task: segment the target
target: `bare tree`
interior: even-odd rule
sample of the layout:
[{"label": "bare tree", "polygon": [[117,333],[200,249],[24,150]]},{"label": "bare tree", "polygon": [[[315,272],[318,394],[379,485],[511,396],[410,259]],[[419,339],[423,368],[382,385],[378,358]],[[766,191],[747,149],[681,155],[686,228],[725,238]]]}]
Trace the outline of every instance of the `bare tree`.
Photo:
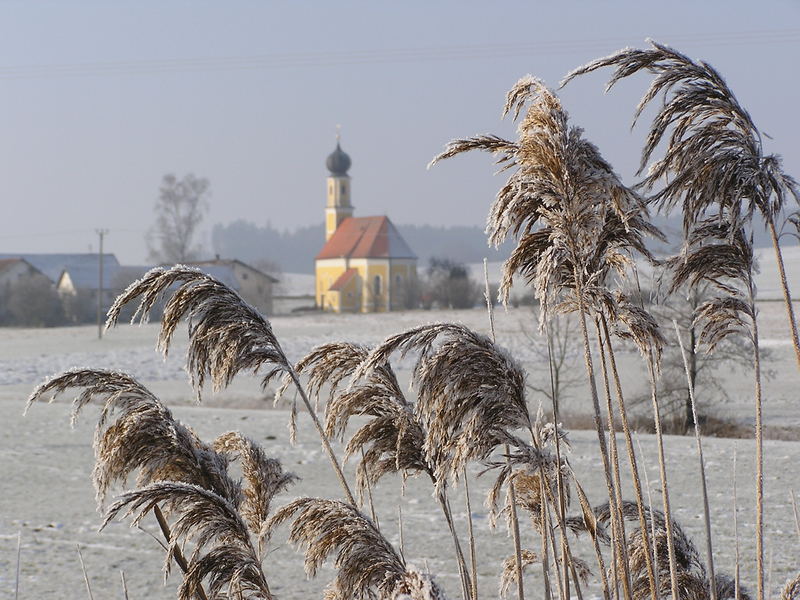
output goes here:
[{"label": "bare tree", "polygon": [[545,396],[553,406],[560,406],[562,401],[567,397],[569,391],[582,383],[582,378],[579,369],[582,352],[577,324],[573,315],[561,314],[553,317],[547,326],[549,330],[549,343],[547,334],[539,334],[524,330],[524,334],[528,339],[540,365],[549,365],[550,373],[543,378],[527,383],[528,388]]},{"label": "bare tree", "polygon": [[198,178],[191,173],[178,180],[174,174],[168,174],[163,177],[158,200],[155,205],[156,221],[148,233],[149,260],[160,263],[181,263],[199,259],[200,248],[196,244],[197,230],[207,210],[207,198],[210,192],[208,179]]},{"label": "bare tree", "polygon": [[[675,320],[681,332],[687,357],[688,377],[698,403],[698,411],[708,411],[712,405],[729,399],[724,379],[720,376],[734,369],[752,370],[752,351],[745,336],[733,334],[720,341],[712,354],[700,347],[701,325],[697,320],[698,310],[703,304],[713,298],[714,292],[707,283],[701,283],[688,289],[682,288],[650,309],[665,331]],[[667,346],[662,357],[659,400],[667,418],[682,419],[685,433],[694,426],[687,374],[679,347],[673,344]],[[769,359],[769,349],[761,348],[761,359]],[[768,370],[762,370],[762,376],[769,378]]]},{"label": "bare tree", "polygon": [[427,300],[426,304],[434,304],[443,308],[470,308],[474,306],[480,297],[480,285],[470,277],[469,271],[464,264],[445,258],[431,257],[427,272],[426,292]]}]

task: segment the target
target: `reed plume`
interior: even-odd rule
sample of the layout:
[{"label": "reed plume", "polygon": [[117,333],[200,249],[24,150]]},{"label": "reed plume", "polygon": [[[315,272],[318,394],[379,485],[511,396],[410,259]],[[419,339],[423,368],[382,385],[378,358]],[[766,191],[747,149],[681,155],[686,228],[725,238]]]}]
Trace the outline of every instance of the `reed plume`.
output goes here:
[{"label": "reed plume", "polygon": [[337,389],[344,379],[352,377],[359,366],[369,355],[369,348],[356,344],[341,342],[325,344],[314,349],[296,364],[297,371],[308,375],[309,391],[318,398],[322,387],[327,384],[330,388],[326,411],[325,429],[328,436],[344,438],[348,423],[353,416],[364,415],[373,417],[352,435],[345,448],[345,458],[364,453],[357,469],[357,490],[362,500],[364,492],[386,474],[396,472],[408,473],[425,472],[432,476],[433,469],[426,460],[423,449],[425,433],[416,414],[414,405],[407,400],[388,361],[378,363],[360,378],[354,379],[346,389]]},{"label": "reed plume", "polygon": [[132,283],[115,301],[109,310],[106,328],[115,325],[122,309],[125,305],[138,299],[139,305],[131,320],[145,321],[155,303],[169,293],[169,298],[164,308],[157,348],[168,354],[173,334],[183,317],[189,320],[189,342],[186,367],[198,395],[207,375],[211,378],[215,391],[227,387],[239,371],[248,370],[256,372],[266,364],[269,369],[262,379],[262,386],[266,387],[273,378],[289,370],[290,366],[268,321],[231,289],[198,269],[179,265],[169,269],[158,267],[151,270],[141,279]]},{"label": "reed plume", "polygon": [[263,449],[251,439],[236,431],[232,431],[223,434],[214,440],[213,447],[216,452],[240,460],[242,475],[246,484],[243,488],[243,498],[238,510],[257,539],[260,556],[263,552],[264,542],[269,533],[267,523],[271,510],[272,501],[277,494],[284,491],[299,479],[295,474],[284,472],[280,463],[277,459],[267,457]]},{"label": "reed plume", "polygon": [[775,252],[797,360],[800,368],[800,344],[776,226],[789,198],[799,199],[798,182],[783,171],[780,156],[764,153],[761,133],[718,71],[704,61],[695,61],[667,46],[652,41],[647,50],[625,49],[576,69],[566,76],[562,86],[577,76],[607,67],[615,69],[605,89],[610,90],[618,81],[644,70],[655,77],[638,104],[634,117],[635,124],[647,105],[661,95],[663,99],[651,124],[642,153],[640,168],[641,173],[662,142],[666,140],[662,157],[651,165],[642,184],[646,189],[652,189],[663,183],[651,200],[666,211],[680,205],[683,213],[684,237],[688,236],[709,211],[723,211],[733,231],[750,223],[754,212],[760,213],[769,230]]},{"label": "reed plume", "polygon": [[[653,548],[649,547],[641,528],[637,527],[628,533],[626,542],[628,565],[632,578],[632,590],[634,600],[643,600],[649,597],[651,593],[649,577],[647,573],[647,555],[655,548],[655,562],[658,566],[659,596],[671,596],[671,588],[670,553],[668,541],[671,532],[679,594],[681,598],[704,600],[711,597],[710,583],[705,566],[693,542],[686,534],[677,521],[672,520],[671,527],[667,527],[667,522],[663,512],[653,509],[645,508],[646,528],[650,530],[650,537]],[[719,600],[735,599],[733,579],[726,575],[716,575],[714,579],[714,594]],[[609,524],[612,515],[608,504],[603,504],[593,508],[596,518],[596,523],[602,533],[598,538],[607,542],[608,536],[603,531]],[[624,519],[630,521],[638,521],[640,510],[636,502],[622,501],[622,512]],[[739,599],[750,600],[750,597],[745,590],[739,590]],[[580,519],[572,519],[573,530],[580,531]]]},{"label": "reed plume", "polygon": [[261,560],[251,542],[249,528],[233,504],[212,491],[193,484],[165,481],[151,484],[143,488],[124,493],[108,508],[101,530],[113,519],[131,517],[131,526],[138,524],[155,505],[163,504],[171,515],[175,515],[165,566],[165,573],[169,572],[170,560],[178,548],[187,542],[192,542],[194,547],[183,582],[178,591],[178,600],[190,600],[196,596],[204,583],[209,598],[257,598],[268,600],[273,598],[261,566]]},{"label": "reed plume", "polygon": [[800,573],[793,579],[789,581],[782,590],[780,600],[796,600],[800,599]]},{"label": "reed plume", "polygon": [[[72,402],[72,421],[76,420],[84,407],[94,399],[103,403],[93,439],[96,461],[92,476],[99,504],[102,506],[111,484],[124,484],[138,470],[135,490],[123,493],[108,509],[101,529],[114,518],[132,516],[132,524],[137,524],[152,510],[168,544],[164,570],[167,576],[173,559],[185,573],[178,595],[181,600],[215,598],[272,598],[262,569],[260,556],[267,531],[266,524],[273,498],[297,478],[283,472],[278,461],[268,458],[257,444],[237,432],[227,432],[207,445],[190,429],[174,419],[171,413],[152,393],[130,376],[113,371],[76,369],[61,374],[38,386],[28,399],[28,407],[38,400],[49,397],[50,401],[71,388],[84,388]],[[245,486],[231,478],[228,472],[230,460],[240,459]],[[192,542],[193,550],[187,561],[181,550],[187,542]],[[251,531],[258,541],[258,553],[251,542]]]},{"label": "reed plume", "polygon": [[186,367],[199,399],[206,375],[210,376],[214,388],[218,390],[230,384],[236,374],[244,370],[250,370],[256,373],[265,365],[268,370],[262,377],[262,389],[281,374],[285,374],[289,382],[295,385],[311,417],[329,459],[347,499],[355,506],[355,499],[322,426],[294,369],[282,350],[269,322],[234,291],[212,277],[195,268],[178,265],[169,269],[155,268],[133,283],[117,298],[108,313],[107,327],[114,326],[124,305],[139,299],[139,305],[131,320],[146,320],[155,303],[174,289],[167,300],[162,317],[158,346],[167,355],[175,328],[185,316],[189,321],[189,343]]},{"label": "reed plume", "polygon": [[294,517],[290,532],[290,541],[305,547],[305,568],[308,576],[314,576],[320,567],[331,554],[336,553],[333,566],[339,571],[336,577],[326,589],[325,598],[329,600],[369,599],[394,600],[409,596],[412,600],[444,600],[445,594],[430,577],[406,566],[405,562],[378,530],[373,522],[353,507],[338,501],[313,498],[300,498],[281,508],[270,520],[270,528],[275,527]]},{"label": "reed plume", "polygon": [[530,429],[532,425],[524,394],[524,372],[514,360],[488,338],[457,324],[434,324],[411,329],[391,337],[375,348],[353,374],[355,381],[374,370],[396,352],[403,356],[412,351],[420,352],[412,374],[412,384],[418,395],[416,410],[426,432],[424,448],[428,463],[434,467],[435,482],[440,489],[448,478],[456,481],[469,461],[486,459],[498,445],[514,440],[513,431],[521,428]]},{"label": "reed plume", "polygon": [[103,404],[95,431],[93,443],[96,461],[92,476],[99,506],[103,504],[109,489],[115,483],[124,484],[130,475],[137,471],[136,487],[142,487],[155,482],[168,480],[197,485],[213,491],[235,505],[241,502],[241,487],[227,475],[228,459],[198,438],[193,431],[173,418],[172,413],[148,390],[129,375],[113,371],[84,369],[73,369],[60,374],[39,385],[28,398],[28,408],[35,402],[49,396],[50,401],[70,388],[84,388],[72,402],[72,421],[76,420],[84,407],[94,399],[102,400]]}]

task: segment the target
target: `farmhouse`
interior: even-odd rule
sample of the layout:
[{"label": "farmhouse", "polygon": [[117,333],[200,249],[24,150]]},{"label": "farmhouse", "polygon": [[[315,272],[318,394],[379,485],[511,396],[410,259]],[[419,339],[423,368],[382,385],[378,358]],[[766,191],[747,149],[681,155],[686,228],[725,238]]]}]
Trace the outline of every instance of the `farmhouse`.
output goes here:
[{"label": "farmhouse", "polygon": [[224,283],[239,293],[244,300],[265,315],[273,315],[273,286],[280,281],[276,278],[237,259],[221,259],[218,255],[214,260],[200,261],[187,263],[191,266],[195,266]]},{"label": "farmhouse", "polygon": [[329,173],[327,180],[327,202],[325,212],[326,243],[315,258],[315,294],[317,308],[337,312],[379,312],[406,308],[409,295],[416,286],[416,257],[387,216],[353,217],[353,207],[351,203],[351,182],[348,173],[352,159],[341,149],[338,139],[336,149],[328,157],[326,163]]}]

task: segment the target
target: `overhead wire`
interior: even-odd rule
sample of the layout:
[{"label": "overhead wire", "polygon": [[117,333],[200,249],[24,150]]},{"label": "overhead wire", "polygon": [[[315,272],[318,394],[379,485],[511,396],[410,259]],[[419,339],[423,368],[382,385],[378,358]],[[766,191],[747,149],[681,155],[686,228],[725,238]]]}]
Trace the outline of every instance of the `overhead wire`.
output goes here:
[{"label": "overhead wire", "polygon": [[[77,63],[0,66],[0,80],[70,77],[136,75],[168,73],[322,67],[352,65],[493,59],[532,55],[540,56],[586,52],[611,51],[631,40],[615,38],[578,39],[522,43],[420,47],[309,52],[277,53],[260,55],[154,59]],[[800,42],[800,29],[784,29],[710,33],[653,35],[653,38],[668,44],[683,44],[709,46],[725,46]]]}]

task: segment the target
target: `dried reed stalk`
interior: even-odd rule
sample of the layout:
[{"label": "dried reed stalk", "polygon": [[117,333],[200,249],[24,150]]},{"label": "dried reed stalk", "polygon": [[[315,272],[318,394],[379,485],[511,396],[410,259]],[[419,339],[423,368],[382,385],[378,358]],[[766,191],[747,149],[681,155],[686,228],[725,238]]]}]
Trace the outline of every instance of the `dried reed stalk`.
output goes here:
[{"label": "dried reed stalk", "polygon": [[466,468],[464,468],[463,476],[465,495],[465,506],[468,518],[468,532],[470,560],[470,572],[472,596],[473,600],[478,600],[478,594],[477,563],[475,538],[474,533],[469,487],[469,483]]},{"label": "dried reed stalk", "polygon": [[89,600],[94,600],[88,575],[82,555],[80,545],[76,543],[76,548],[78,555],[85,584]]},{"label": "dried reed stalk", "polygon": [[18,532],[18,540],[16,558],[15,581],[15,585],[14,587],[15,591],[14,596],[15,600],[18,600],[19,594],[20,575],[21,565],[21,529]]},{"label": "dried reed stalk", "polygon": [[[564,577],[565,600],[569,599],[569,577],[567,571],[568,564],[574,570],[573,564],[569,557],[569,549],[564,524],[566,520],[566,503],[564,479],[562,475],[562,470],[558,468],[557,475],[558,499],[557,508],[562,556],[562,563],[564,567],[563,579]],[[545,332],[547,343],[549,376],[553,411],[553,426],[556,431],[560,424],[559,400],[557,396],[554,375],[554,365],[552,349],[552,338],[550,324],[548,321],[545,325]],[[555,435],[555,450],[557,463],[561,465],[561,450],[560,435]],[[577,592],[580,600],[580,587],[575,573],[573,572]]]},{"label": "dried reed stalk", "polygon": [[[518,516],[516,506],[515,491],[512,484],[509,489],[511,507],[510,511],[512,523],[513,540],[515,553],[516,576],[517,588],[517,595],[519,600],[524,600],[523,563],[519,524]],[[496,334],[494,320],[493,301],[491,297],[488,270],[488,260],[485,256],[483,261],[484,273],[484,296],[487,307],[487,312],[489,320],[490,332],[492,343],[496,343]],[[507,456],[509,453],[509,447],[507,443],[504,448]],[[547,581],[546,564],[544,564],[545,572],[545,581]],[[549,594],[549,586],[545,585],[546,592]],[[471,544],[474,545],[474,541],[471,536]],[[507,464],[510,464],[510,459],[507,459]]]},{"label": "dried reed stalk", "polygon": [[678,598],[678,572],[674,541],[673,523],[671,516],[669,491],[663,440],[662,425],[657,397],[655,360],[650,356],[647,361],[648,373],[651,390],[651,397],[654,419],[658,451],[659,469],[659,476],[661,484],[662,502],[665,519],[665,534],[668,552],[667,559],[669,566],[671,593],[673,598]]},{"label": "dried reed stalk", "polygon": [[792,505],[793,512],[797,535],[800,542],[800,516],[798,512],[797,500],[796,499],[794,489],[790,489],[790,497]]},{"label": "dried reed stalk", "polygon": [[604,386],[604,395],[606,403],[607,419],[607,426],[609,433],[610,458],[613,470],[614,484],[614,496],[612,504],[614,508],[611,521],[615,552],[618,562],[615,566],[615,570],[621,573],[622,584],[626,598],[631,596],[631,585],[627,554],[625,525],[622,516],[622,488],[614,422],[614,415],[612,406],[611,387],[606,357],[607,351],[600,331],[599,317],[595,317],[595,328]]},{"label": "dried reed stalk", "polygon": [[[706,560],[711,582],[715,581],[710,515],[705,468],[699,424],[697,416],[694,389],[689,372],[688,361],[677,321],[673,319],[673,323],[678,341],[684,365],[692,410],[692,419],[694,423],[694,430],[697,445],[704,513],[704,520],[706,540]],[[710,600],[717,600],[715,587],[713,584],[710,588]]]},{"label": "dried reed stalk", "polygon": [[600,314],[600,321],[603,332],[603,338],[608,348],[608,354],[620,418],[626,443],[626,447],[633,481],[636,503],[639,508],[639,525],[642,532],[644,545],[648,550],[645,557],[648,576],[651,583],[651,600],[657,600],[658,586],[656,571],[650,551],[645,515],[645,506],[642,493],[641,482],[629,423],[614,351],[607,320],[605,315]]},{"label": "dried reed stalk", "polygon": [[738,522],[737,492],[736,479],[736,448],[735,445],[733,450],[732,483],[733,517],[735,548],[735,581],[734,600],[739,600],[740,596],[740,552],[739,545]]},{"label": "dried reed stalk", "polygon": [[129,600],[129,596],[124,571],[120,570],[121,584],[122,590],[123,600]]}]

